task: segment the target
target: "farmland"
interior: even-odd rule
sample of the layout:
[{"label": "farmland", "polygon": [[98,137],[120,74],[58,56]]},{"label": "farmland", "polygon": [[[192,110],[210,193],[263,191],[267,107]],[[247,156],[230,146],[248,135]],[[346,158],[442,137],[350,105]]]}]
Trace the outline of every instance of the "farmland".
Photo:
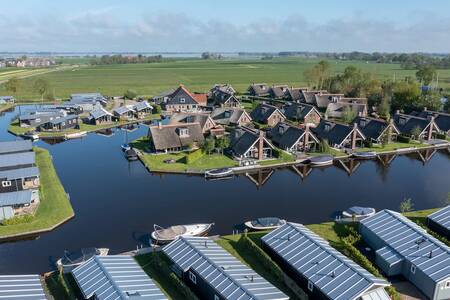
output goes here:
[{"label": "farmland", "polygon": [[[135,89],[141,96],[151,96],[167,90],[181,83],[185,84],[189,89],[200,92],[206,91],[215,83],[230,83],[240,92],[244,92],[251,82],[264,82],[270,84],[284,83],[295,86],[306,86],[307,82],[303,75],[304,70],[318,62],[314,59],[296,58],[276,58],[272,60],[240,59],[215,60],[183,59],[159,63],[143,64],[110,65],[75,67],[68,68],[50,73],[36,74],[31,78],[24,78],[17,98],[21,101],[37,100],[41,98],[32,88],[34,79],[40,77],[47,79],[52,86],[56,97],[60,99],[67,98],[71,93],[82,92],[100,92],[106,95],[121,95],[128,89]],[[333,72],[342,72],[348,65],[355,65],[381,79],[401,79],[407,76],[415,77],[415,70],[402,70],[398,64],[385,64],[367,63],[359,61],[331,61]],[[439,70],[439,77],[440,87],[450,91],[450,70]],[[5,94],[4,87],[0,85],[0,94]]]}]

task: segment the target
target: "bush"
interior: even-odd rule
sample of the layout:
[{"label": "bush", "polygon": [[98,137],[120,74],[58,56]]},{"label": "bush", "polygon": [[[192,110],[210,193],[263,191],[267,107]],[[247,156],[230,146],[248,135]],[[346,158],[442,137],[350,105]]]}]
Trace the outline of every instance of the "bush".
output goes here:
[{"label": "bush", "polygon": [[184,159],[186,164],[190,164],[201,158],[204,154],[202,150],[200,149],[193,151],[187,154]]},{"label": "bush", "polygon": [[284,161],[293,161],[294,159],[295,158],[291,155],[280,149],[276,148],[273,149],[273,154],[275,157]]},{"label": "bush", "polygon": [[160,114],[162,110],[161,106],[159,105],[154,105],[153,111],[151,111],[155,114]]},{"label": "bush", "polygon": [[1,222],[1,225],[5,226],[22,224],[25,223],[30,223],[32,220],[33,222],[34,216],[32,215],[25,215],[21,216],[16,216],[9,219],[6,219]]},{"label": "bush", "polygon": [[367,148],[371,148],[373,147],[373,143],[371,139],[368,139],[364,141],[364,143]]},{"label": "bush", "polygon": [[398,135],[397,140],[398,142],[403,143],[409,143],[411,142],[411,138],[407,136],[403,135]]},{"label": "bush", "polygon": [[437,139],[444,139],[444,141],[447,137],[447,135],[443,133],[437,133],[436,136]]}]

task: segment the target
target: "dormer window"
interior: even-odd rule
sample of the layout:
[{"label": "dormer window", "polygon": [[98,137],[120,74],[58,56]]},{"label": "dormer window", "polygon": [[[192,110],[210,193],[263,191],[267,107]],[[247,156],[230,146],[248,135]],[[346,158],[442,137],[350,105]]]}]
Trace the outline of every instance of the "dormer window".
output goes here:
[{"label": "dormer window", "polygon": [[231,116],[231,112],[229,111],[225,111],[224,115],[226,119],[227,118],[230,118]]},{"label": "dormer window", "polygon": [[399,121],[400,126],[401,125],[405,125],[406,123],[406,119],[404,118],[400,118]]},{"label": "dormer window", "polygon": [[178,135],[181,137],[189,137],[189,129],[187,128],[178,128]]},{"label": "dormer window", "polygon": [[367,120],[361,119],[360,124],[359,123],[360,127],[365,127],[367,124]]},{"label": "dormer window", "polygon": [[180,98],[180,103],[185,103],[185,98]]},{"label": "dormer window", "polygon": [[283,134],[285,131],[285,127],[282,125],[281,124],[278,128],[279,134]]}]

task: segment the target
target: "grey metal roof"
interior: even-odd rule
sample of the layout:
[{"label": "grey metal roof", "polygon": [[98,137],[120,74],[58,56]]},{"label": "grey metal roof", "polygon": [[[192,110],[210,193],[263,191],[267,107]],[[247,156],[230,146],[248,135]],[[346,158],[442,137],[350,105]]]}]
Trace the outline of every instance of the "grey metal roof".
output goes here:
[{"label": "grey metal roof", "polygon": [[90,298],[94,296],[99,300],[108,299],[158,299],[167,299],[166,297],[132,257],[127,255],[113,255],[111,256],[94,256],[86,262],[73,270],[72,273],[85,298]]},{"label": "grey metal roof", "polygon": [[180,268],[185,271],[192,269],[214,288],[219,294],[227,299],[288,299],[288,297],[275,287],[251,269],[245,265],[209,238],[195,237],[187,238],[181,237],[163,248],[163,252]]},{"label": "grey metal roof", "polygon": [[429,215],[428,218],[436,223],[449,230],[450,230],[450,205],[447,206]]},{"label": "grey metal roof", "polygon": [[27,300],[27,299],[34,300],[47,299],[43,289],[39,275],[0,275],[0,299],[9,300],[16,300],[20,299]]},{"label": "grey metal roof", "polygon": [[23,190],[19,191],[6,193],[0,193],[0,207],[7,206],[21,205],[30,204],[32,200],[32,191],[30,190]]},{"label": "grey metal roof", "polygon": [[240,108],[232,107],[218,107],[213,110],[210,116],[217,124],[227,125],[232,124],[238,124],[240,119],[243,114],[247,114],[248,117],[251,121],[251,116],[246,113],[244,109]]},{"label": "grey metal roof", "polygon": [[326,241],[301,224],[292,223],[288,223],[264,236],[261,241],[275,252],[287,263],[299,273],[310,281],[314,287],[318,289],[330,299],[340,299],[344,300],[357,299],[370,290],[380,287],[384,287],[389,285],[384,279],[377,278],[330,246]]},{"label": "grey metal roof", "polygon": [[117,108],[116,107],[113,111],[118,114],[121,115],[127,113],[131,111],[132,113],[133,109],[131,107],[124,105],[126,106],[121,106]]},{"label": "grey metal roof", "polygon": [[399,263],[403,261],[403,257],[392,248],[389,246],[385,246],[385,247],[378,249],[376,252],[383,260],[391,266],[397,263]]},{"label": "grey metal roof", "polygon": [[49,121],[48,123],[51,123],[53,125],[61,124],[62,123],[71,120],[76,119],[79,117],[76,115],[67,115],[67,116],[59,118],[54,119]]},{"label": "grey metal roof", "polygon": [[384,209],[373,216],[365,219],[360,222],[360,226],[363,226],[379,238],[388,246],[404,259],[409,261],[413,264],[427,276],[437,283],[450,277],[450,248],[435,238],[430,235],[422,228],[399,213]]},{"label": "grey metal roof", "polygon": [[95,119],[97,119],[107,115],[112,116],[113,116],[110,112],[106,111],[103,107],[99,106],[97,106],[90,112],[90,116]]},{"label": "grey metal roof", "polygon": [[140,111],[146,109],[152,109],[153,107],[146,101],[140,101],[142,102],[138,102],[134,105],[134,109],[137,111]]},{"label": "grey metal roof", "polygon": [[6,180],[12,180],[22,178],[27,178],[38,177],[40,173],[39,174],[39,169],[36,167],[31,167],[27,168],[24,168],[9,170],[4,171],[0,171],[0,179],[6,178]]},{"label": "grey metal roof", "polygon": [[35,162],[35,153],[33,152],[20,152],[22,153],[17,153],[0,155],[0,168],[8,167],[12,167],[22,165],[34,164]]},{"label": "grey metal roof", "polygon": [[32,149],[32,142],[29,140],[15,140],[17,141],[12,141],[0,142],[0,154],[10,153],[17,152],[22,152],[31,151]]}]

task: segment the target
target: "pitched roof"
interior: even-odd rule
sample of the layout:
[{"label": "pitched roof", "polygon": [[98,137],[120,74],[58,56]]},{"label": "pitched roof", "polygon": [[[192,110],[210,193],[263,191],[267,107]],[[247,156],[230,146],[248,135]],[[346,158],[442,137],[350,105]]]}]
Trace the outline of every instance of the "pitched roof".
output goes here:
[{"label": "pitched roof", "polygon": [[450,114],[441,112],[431,111],[426,110],[416,114],[416,116],[427,119],[433,116],[436,123],[440,130],[442,130],[446,132],[450,130]]},{"label": "pitched roof", "polygon": [[62,110],[48,110],[44,111],[42,110],[38,110],[40,111],[26,112],[24,113],[19,116],[19,120],[22,121],[33,120],[40,119],[44,121],[48,119],[49,120],[52,118],[56,118],[66,116],[66,112]]},{"label": "pitched roof", "polygon": [[340,145],[344,141],[347,136],[353,132],[354,127],[348,125],[330,121],[326,120],[321,120],[320,124],[316,127],[310,129],[315,133],[317,137],[328,140],[332,145]]},{"label": "pitched roof", "polygon": [[248,89],[249,91],[253,91],[253,93],[257,96],[264,96],[269,94],[269,86],[265,83],[252,83]]},{"label": "pitched roof", "polygon": [[110,115],[108,116],[113,116],[113,115],[101,106],[97,106],[90,112],[90,116],[95,119],[98,119],[104,116]]},{"label": "pitched roof", "polygon": [[411,134],[412,132],[415,128],[419,128],[421,132],[427,128],[427,127],[431,122],[431,120],[411,115],[397,113],[397,114],[394,115],[394,123],[401,133],[406,134]]},{"label": "pitched roof", "polygon": [[252,119],[251,118],[244,109],[240,108],[228,107],[220,107],[215,109],[214,109],[211,114],[211,118],[218,124],[224,125],[237,124],[238,124],[239,120],[243,114],[247,114],[250,119]]},{"label": "pitched roof", "polygon": [[[231,141],[231,148],[234,155],[239,156],[243,156],[259,139],[259,133],[248,130],[244,130],[241,128],[236,128],[233,133],[238,135],[235,137],[232,136]],[[265,142],[271,146],[269,147],[273,147],[273,146],[265,137],[263,137]]]},{"label": "pitched roof", "polygon": [[[185,124],[160,125],[150,126],[149,128],[149,132],[152,138],[152,142],[156,150],[164,150],[170,148],[174,148],[185,147],[194,142],[200,142],[204,140],[201,127],[199,123],[187,123]],[[179,130],[184,128],[188,129],[188,136],[180,136]]]},{"label": "pitched roof", "polygon": [[301,224],[292,223],[288,223],[264,236],[264,237],[260,240],[300,274],[305,277],[318,289],[330,299],[341,300],[349,300],[358,299],[364,294],[378,287],[384,287],[390,285],[384,280],[376,277],[352,261],[330,246],[327,241],[317,235]]},{"label": "pitched roof", "polygon": [[338,102],[340,98],[341,98],[345,95],[343,94],[332,94],[319,92],[319,93],[314,94],[314,103],[317,107],[322,108],[327,108],[330,103],[334,102]]},{"label": "pitched roof", "polygon": [[436,223],[450,231],[450,205],[447,206],[429,215],[427,218],[432,221]]},{"label": "pitched roof", "polygon": [[289,87],[287,86],[289,85],[272,85],[274,86],[270,87],[270,93],[273,98],[281,98],[285,97],[288,92]]},{"label": "pitched roof", "polygon": [[367,105],[365,104],[349,102],[333,102],[328,104],[326,111],[326,115],[331,118],[340,118],[344,117],[344,114],[347,109],[350,111],[354,112],[358,116],[366,116],[367,114]]},{"label": "pitched roof", "polygon": [[192,270],[201,277],[220,295],[226,299],[264,299],[268,300],[273,299],[290,299],[288,297],[258,274],[242,263],[211,239],[199,237],[181,237],[171,243],[163,248],[163,252],[183,271]]},{"label": "pitched roof", "polygon": [[296,88],[290,87],[292,88],[289,88],[286,96],[292,101],[300,101],[302,97],[302,90],[307,90],[307,88]]},{"label": "pitched roof", "polygon": [[20,191],[4,193],[0,193],[0,207],[7,206],[21,205],[30,204],[32,201],[32,191],[30,190],[22,190]]},{"label": "pitched roof", "polygon": [[0,298],[10,300],[14,299],[27,300],[27,299],[34,300],[43,300],[47,299],[44,291],[42,285],[39,275],[0,275]]},{"label": "pitched roof", "polygon": [[277,111],[282,115],[284,116],[282,112],[276,107],[274,106],[262,103],[257,106],[250,114],[251,117],[254,121],[262,123],[267,121],[270,116],[275,112]]},{"label": "pitched roof", "polygon": [[188,123],[199,123],[202,129],[203,130],[208,120],[209,120],[214,123],[214,120],[210,118],[210,115],[205,113],[174,113],[170,118],[169,124]]},{"label": "pitched roof", "polygon": [[125,114],[129,112],[133,112],[134,111],[132,106],[124,105],[114,109],[113,112],[115,112],[117,114],[121,115]]},{"label": "pitched roof", "polygon": [[78,117],[77,115],[67,115],[67,116],[54,119],[51,120],[45,123],[49,123],[53,125],[62,124],[60,123],[66,122],[70,120],[74,120],[79,118]]},{"label": "pitched roof", "polygon": [[[366,218],[360,222],[360,227],[363,227],[378,237],[386,246],[390,247],[389,251],[396,254],[397,258],[405,259],[416,266],[424,275],[437,282],[450,278],[450,248],[426,232],[423,228],[399,213],[385,209],[370,217]],[[361,232],[364,237],[364,231]]]},{"label": "pitched roof", "polygon": [[202,105],[206,104],[207,98],[207,94],[194,94],[189,91],[184,85],[180,85],[173,93],[167,96],[169,98],[167,102],[169,104],[175,105],[180,104],[195,104]]},{"label": "pitched roof", "polygon": [[153,107],[146,101],[139,101],[141,102],[137,102],[133,107],[133,109],[137,111],[137,112],[141,111],[145,109],[153,109]]},{"label": "pitched roof", "polygon": [[107,256],[95,256],[73,270],[72,274],[80,289],[85,299],[89,299],[95,295],[95,299],[103,300],[110,299],[146,299],[150,300],[163,299],[168,299],[160,290],[152,280],[137,263],[132,256],[125,255],[111,255]]},{"label": "pitched roof", "polygon": [[327,93],[327,91],[325,90],[316,90],[310,91],[306,90],[302,90],[301,93],[302,97],[304,102],[308,104],[316,105],[316,101],[315,96],[317,94],[323,93]]},{"label": "pitched roof", "polygon": [[31,152],[24,152],[8,154],[0,155],[0,168],[13,167],[21,165],[35,164],[35,153],[30,151]]},{"label": "pitched roof", "polygon": [[22,152],[31,151],[32,149],[32,142],[29,140],[17,140],[15,141],[10,141],[0,142],[0,154],[12,153],[17,152]]},{"label": "pitched roof", "polygon": [[292,104],[284,106],[284,114],[288,119],[293,120],[303,120],[310,112],[314,110],[315,111],[320,115],[320,114],[314,106],[308,104],[302,103],[292,103]]},{"label": "pitched roof", "polygon": [[39,169],[36,167],[31,167],[27,168],[23,168],[10,170],[3,171],[0,171],[0,179],[13,180],[15,179],[26,178],[38,177],[40,173],[39,174]]},{"label": "pitched roof", "polygon": [[236,92],[234,88],[229,84],[215,84],[211,90],[211,94],[212,92],[213,94],[217,92],[220,93],[225,93],[231,95],[235,94]]},{"label": "pitched roof", "polygon": [[[382,134],[385,130],[390,124],[386,121],[382,119],[379,119],[367,117],[357,117],[353,120],[352,124],[357,124],[359,129],[362,131],[366,138],[370,138],[375,140],[379,139]],[[398,130],[394,124],[392,124],[393,126],[393,130],[398,132]]]},{"label": "pitched roof", "polygon": [[[290,149],[295,146],[298,141],[302,138],[305,133],[305,130],[282,122],[279,122],[270,132],[270,138],[279,148],[284,149]],[[320,141],[309,131],[310,138],[314,140],[318,143]]]},{"label": "pitched roof", "polygon": [[102,94],[98,93],[79,93],[77,94],[72,94],[70,98],[68,103],[71,104],[94,104],[98,102],[102,102],[102,103],[106,102],[107,99]]}]

